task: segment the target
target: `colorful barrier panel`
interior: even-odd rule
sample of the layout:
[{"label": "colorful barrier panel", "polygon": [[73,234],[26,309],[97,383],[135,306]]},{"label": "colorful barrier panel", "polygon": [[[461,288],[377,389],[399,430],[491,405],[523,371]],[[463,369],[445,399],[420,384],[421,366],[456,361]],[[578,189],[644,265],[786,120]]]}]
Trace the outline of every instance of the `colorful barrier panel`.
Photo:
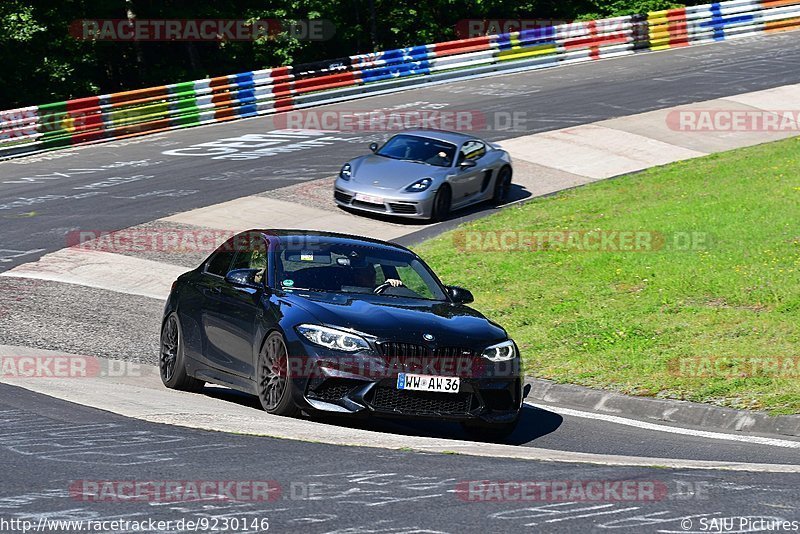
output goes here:
[{"label": "colorful barrier panel", "polygon": [[800,29],[800,0],[733,0],[626,17],[574,23],[510,33],[425,45],[237,74],[118,93],[76,99],[0,112],[0,158],[12,157],[42,150],[117,139],[167,130],[258,116],[345,100],[421,84],[489,75],[496,72],[534,69],[730,39],[742,36]]}]

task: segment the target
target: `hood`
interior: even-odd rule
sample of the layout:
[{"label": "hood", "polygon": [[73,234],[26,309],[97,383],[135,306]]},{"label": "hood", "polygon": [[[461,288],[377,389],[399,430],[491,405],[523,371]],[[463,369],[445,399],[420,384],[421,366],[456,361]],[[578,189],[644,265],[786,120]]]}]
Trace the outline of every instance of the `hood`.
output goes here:
[{"label": "hood", "polygon": [[326,293],[305,293],[286,293],[282,298],[306,310],[310,314],[317,318],[318,322],[327,326],[351,329],[373,336],[400,342],[421,344],[425,333],[435,335],[437,345],[444,346],[484,347],[506,339],[506,332],[498,325],[490,321],[477,311],[466,306],[451,303],[366,295],[355,298],[349,295]]},{"label": "hood", "polygon": [[447,167],[439,167],[422,163],[391,159],[373,154],[369,154],[356,159],[350,162],[352,169],[352,182],[366,184],[374,188],[385,189],[394,191],[403,189],[417,180],[427,177],[435,179],[451,170]]}]

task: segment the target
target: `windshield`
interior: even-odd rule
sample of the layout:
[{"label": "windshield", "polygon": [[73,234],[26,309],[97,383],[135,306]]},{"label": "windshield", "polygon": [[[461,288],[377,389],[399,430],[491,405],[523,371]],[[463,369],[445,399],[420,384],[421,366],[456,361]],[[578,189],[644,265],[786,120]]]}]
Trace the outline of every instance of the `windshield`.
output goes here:
[{"label": "windshield", "polygon": [[412,135],[401,134],[393,137],[377,152],[378,155],[394,159],[410,161],[441,167],[448,167],[452,165],[456,151],[456,146],[450,143]]},{"label": "windshield", "polygon": [[446,297],[441,287],[427,266],[410,253],[402,251],[349,243],[316,243],[301,247],[282,245],[276,256],[276,278],[278,286],[287,291],[303,289],[307,290],[362,295],[372,295],[379,294],[386,297],[445,301]]}]

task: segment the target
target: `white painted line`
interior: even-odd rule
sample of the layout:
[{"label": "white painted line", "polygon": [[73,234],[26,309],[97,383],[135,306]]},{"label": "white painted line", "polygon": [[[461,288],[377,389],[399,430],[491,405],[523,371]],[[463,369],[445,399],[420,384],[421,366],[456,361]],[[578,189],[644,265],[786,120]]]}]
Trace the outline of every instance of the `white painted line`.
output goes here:
[{"label": "white painted line", "polygon": [[[637,510],[640,508],[638,507],[627,507],[629,508],[615,509],[598,512],[576,515],[572,515],[565,517],[561,517],[545,520],[544,523],[552,523],[583,518],[614,514]],[[598,508],[607,508],[615,505],[611,504],[609,505],[595,507]],[[534,526],[537,524],[535,523],[524,525],[527,526]]]},{"label": "white painted line", "polygon": [[634,427],[640,429],[712,439],[741,442],[751,445],[762,445],[789,448],[800,448],[800,441],[795,441],[755,436],[729,434],[662,425],[600,413],[582,411],[549,405],[538,405],[526,402],[528,405],[554,412],[561,415],[604,421],[621,425]]}]

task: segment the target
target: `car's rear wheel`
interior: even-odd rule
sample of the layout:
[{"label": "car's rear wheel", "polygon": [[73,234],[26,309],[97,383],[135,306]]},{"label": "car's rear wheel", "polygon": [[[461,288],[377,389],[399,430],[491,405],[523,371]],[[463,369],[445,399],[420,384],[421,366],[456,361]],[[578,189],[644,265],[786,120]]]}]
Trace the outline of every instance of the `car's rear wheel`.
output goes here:
[{"label": "car's rear wheel", "polygon": [[188,375],[186,371],[182,330],[176,313],[172,312],[166,319],[161,331],[159,365],[160,374],[163,384],[168,388],[187,391],[199,391],[204,387],[204,382]]},{"label": "car's rear wheel", "polygon": [[472,439],[477,441],[500,442],[504,442],[513,434],[517,427],[519,422],[519,417],[512,422],[504,423],[468,422],[463,422],[461,425],[466,434]]},{"label": "car's rear wheel", "polygon": [[292,394],[292,383],[289,375],[288,352],[282,335],[278,332],[272,332],[265,341],[259,354],[257,369],[257,387],[259,399],[264,410],[271,414],[285,416],[297,416],[300,411],[293,401]]},{"label": "car's rear wheel", "polygon": [[502,204],[508,201],[510,195],[512,179],[512,171],[510,167],[505,166],[500,169],[496,180],[492,200],[495,204]]},{"label": "car's rear wheel", "polygon": [[431,221],[438,222],[447,218],[450,212],[452,203],[452,190],[448,184],[444,184],[439,189],[434,197],[432,214],[431,217]]}]

